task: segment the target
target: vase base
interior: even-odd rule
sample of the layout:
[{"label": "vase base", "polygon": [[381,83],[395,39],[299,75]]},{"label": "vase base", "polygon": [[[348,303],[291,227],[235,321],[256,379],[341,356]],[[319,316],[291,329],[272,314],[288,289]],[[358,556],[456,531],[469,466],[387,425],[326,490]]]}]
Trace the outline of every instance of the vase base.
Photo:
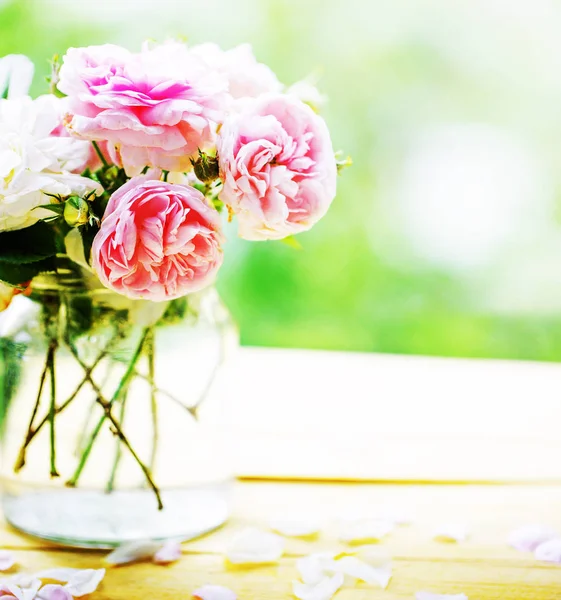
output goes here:
[{"label": "vase base", "polygon": [[127,542],[150,539],[155,540],[174,539],[184,541],[198,537],[216,529],[225,523],[229,516],[229,484],[221,484],[210,487],[169,490],[162,492],[164,509],[158,512],[153,494],[146,490],[130,491],[116,491],[109,494],[103,492],[76,489],[62,490],[20,491],[20,494],[4,493],[3,507],[6,520],[13,526],[26,534],[70,547],[108,549]]}]

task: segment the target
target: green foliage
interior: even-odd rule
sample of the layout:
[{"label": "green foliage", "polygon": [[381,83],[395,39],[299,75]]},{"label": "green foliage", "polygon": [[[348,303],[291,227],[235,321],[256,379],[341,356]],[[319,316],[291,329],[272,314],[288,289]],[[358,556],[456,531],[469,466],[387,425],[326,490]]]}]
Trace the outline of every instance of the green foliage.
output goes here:
[{"label": "green foliage", "polygon": [[22,359],[26,349],[25,345],[6,338],[0,338],[0,436],[3,436],[6,423],[6,415],[8,411],[10,403],[17,391],[22,369]]}]

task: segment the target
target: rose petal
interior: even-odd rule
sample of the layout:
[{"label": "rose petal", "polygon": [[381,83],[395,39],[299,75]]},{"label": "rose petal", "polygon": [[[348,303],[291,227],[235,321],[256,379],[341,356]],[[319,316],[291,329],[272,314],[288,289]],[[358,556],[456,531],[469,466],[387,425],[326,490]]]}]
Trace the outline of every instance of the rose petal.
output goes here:
[{"label": "rose petal", "polygon": [[79,597],[94,592],[105,575],[105,569],[88,569],[66,568],[53,568],[36,573],[34,577],[41,579],[46,579],[64,582],[67,584],[63,587],[74,597]]},{"label": "rose petal", "polygon": [[73,600],[73,597],[66,587],[62,586],[58,584],[47,584],[40,589],[38,593],[37,598],[41,600]]},{"label": "rose petal", "polygon": [[382,589],[386,589],[392,576],[391,562],[377,568],[370,565],[355,556],[345,556],[335,561],[337,571],[354,578],[369,584],[378,584]]},{"label": "rose petal", "polygon": [[465,541],[468,536],[467,527],[462,524],[444,524],[435,531],[433,538],[436,541],[444,543],[456,543]]},{"label": "rose petal", "polygon": [[19,574],[9,578],[0,580],[0,590],[8,592],[19,600],[33,600],[36,596],[38,591],[42,584],[42,583],[37,577],[24,574]]},{"label": "rose petal", "polygon": [[0,550],[0,571],[5,571],[10,569],[16,562],[14,555],[10,552],[6,550]]},{"label": "rose petal", "polygon": [[279,519],[281,518],[273,520],[270,524],[270,528],[276,532],[289,537],[309,537],[319,534],[320,526],[318,521],[311,519]]},{"label": "rose petal", "polygon": [[561,564],[561,538],[556,538],[540,544],[536,549],[534,555],[536,560],[554,563]]},{"label": "rose petal", "polygon": [[530,525],[519,528],[511,532],[508,538],[509,545],[522,552],[533,552],[542,544],[559,536],[555,531],[548,527],[537,524],[535,525]]},{"label": "rose petal", "polygon": [[236,600],[237,596],[233,591],[225,587],[217,585],[205,585],[193,592],[193,598],[200,600]]},{"label": "rose petal", "polygon": [[295,581],[293,583],[293,595],[302,600],[330,600],[343,584],[344,580],[344,575],[341,573],[336,573],[330,577],[325,577],[317,583],[312,585]]},{"label": "rose petal", "polygon": [[346,521],[342,524],[339,535],[339,540],[352,544],[370,542],[379,542],[394,529],[394,522],[388,520],[374,519],[358,519]]},{"label": "rose petal", "polygon": [[252,528],[241,531],[235,536],[227,550],[226,555],[231,564],[260,564],[277,562],[283,554],[285,541],[280,536]]},{"label": "rose petal", "polygon": [[162,542],[148,540],[125,543],[119,546],[103,559],[108,564],[120,565],[143,560],[151,559],[163,546]]},{"label": "rose petal", "polygon": [[425,591],[421,591],[415,593],[416,600],[468,600],[468,597],[464,594],[437,594],[430,592]]},{"label": "rose petal", "polygon": [[297,559],[296,566],[302,580],[305,584],[313,586],[321,582],[327,574],[333,575],[336,571],[335,564],[335,554],[331,553],[317,553]]},{"label": "rose petal", "polygon": [[161,564],[167,564],[176,561],[180,559],[182,553],[181,546],[180,542],[174,541],[168,541],[154,554],[153,558],[154,562]]}]

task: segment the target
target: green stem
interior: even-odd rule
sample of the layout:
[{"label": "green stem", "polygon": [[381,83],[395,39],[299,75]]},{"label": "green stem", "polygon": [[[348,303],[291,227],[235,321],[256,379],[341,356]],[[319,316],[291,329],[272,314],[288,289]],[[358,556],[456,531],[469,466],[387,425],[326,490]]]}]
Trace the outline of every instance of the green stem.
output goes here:
[{"label": "green stem", "polygon": [[96,141],[92,141],[92,144],[96,153],[101,161],[104,167],[108,167],[110,165],[109,164],[106,159],[99,147]]},{"label": "green stem", "polygon": [[[50,422],[50,411],[39,423],[36,427],[33,427],[33,423],[38,410],[40,398],[44,384],[46,374],[49,369],[48,361],[51,350],[50,346],[42,375],[39,392],[32,416],[29,423],[28,430],[18,456],[14,469],[17,472],[22,469],[25,464],[26,452],[29,445],[34,438],[45,425]],[[85,370],[85,375],[74,391],[60,406],[56,407],[55,412],[58,415],[66,409],[78,395],[82,388],[88,381],[88,377],[102,360],[106,357],[114,340],[112,340],[108,346],[98,356],[92,365]]]},{"label": "green stem", "polygon": [[55,355],[58,344],[57,344],[56,340],[52,340],[51,344],[53,348],[49,364],[50,382],[50,390],[51,394],[49,415],[50,433],[50,474],[52,478],[60,476],[56,468],[56,454],[55,431],[56,401],[56,390],[55,367]]},{"label": "green stem", "polygon": [[[117,471],[122,455],[122,444],[121,440],[117,437],[115,452],[115,456],[109,480],[106,487],[106,491],[109,493],[114,490]],[[125,415],[125,410],[127,395],[125,392],[120,408],[119,421],[121,425],[123,424]]]},{"label": "green stem", "polygon": [[49,370],[50,364],[54,350],[53,341],[50,342],[45,361],[41,375],[39,387],[35,403],[28,426],[27,432],[14,467],[14,471],[17,472],[22,469],[26,462],[26,451],[29,444],[37,432],[37,429],[33,430],[33,424],[38,411],[42,394],[47,373]]},{"label": "green stem", "polygon": [[155,337],[153,328],[151,328],[150,333],[147,339],[148,376],[149,377],[150,395],[151,411],[152,417],[153,433],[152,448],[150,460],[150,466],[151,470],[154,470],[159,442],[159,434],[158,411],[155,380]]},{"label": "green stem", "polygon": [[[118,386],[111,399],[107,404],[110,410],[113,403],[120,398],[123,392],[126,388],[135,370],[135,366],[141,355],[149,330],[148,328],[144,330],[139,343]],[[106,411],[100,418],[95,427],[85,448],[82,453],[77,467],[73,475],[67,483],[68,486],[72,487],[76,485],[90,455],[95,441],[108,415]],[[98,386],[91,380],[91,374],[87,377],[94,389]],[[74,356],[81,362],[78,356]]]}]

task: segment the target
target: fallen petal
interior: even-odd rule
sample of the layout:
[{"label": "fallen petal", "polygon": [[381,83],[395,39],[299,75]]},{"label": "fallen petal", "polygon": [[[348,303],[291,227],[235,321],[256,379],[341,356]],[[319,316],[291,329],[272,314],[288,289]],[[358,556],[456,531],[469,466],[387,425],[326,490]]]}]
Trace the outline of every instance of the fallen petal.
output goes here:
[{"label": "fallen petal", "polygon": [[37,577],[23,574],[19,574],[12,577],[0,580],[0,594],[3,592],[7,592],[19,600],[33,600],[36,596],[38,591],[41,587],[42,583]]},{"label": "fallen petal", "polygon": [[73,600],[73,597],[66,587],[56,584],[47,584],[40,589],[36,597],[41,600]]},{"label": "fallen petal", "polygon": [[370,542],[379,542],[395,528],[394,521],[375,519],[358,519],[356,520],[350,520],[342,524],[339,535],[339,540],[352,544],[356,544]]},{"label": "fallen petal", "polygon": [[329,553],[316,553],[296,560],[296,567],[304,583],[312,586],[317,584],[323,580],[327,574],[333,575],[336,571],[335,560],[335,554]]},{"label": "fallen petal", "polygon": [[77,572],[81,571],[80,569],[72,568],[53,568],[38,572],[33,576],[39,579],[45,579],[64,582],[68,582]]},{"label": "fallen petal", "polygon": [[168,541],[154,554],[153,558],[154,562],[161,564],[167,564],[179,560],[181,556],[182,552],[180,543],[176,541]]},{"label": "fallen petal", "polygon": [[295,581],[293,583],[293,595],[302,600],[330,600],[343,584],[344,580],[344,575],[341,573],[336,573],[330,577],[325,577],[315,585],[312,585]]},{"label": "fallen petal", "polygon": [[561,564],[561,538],[557,538],[545,542],[539,545],[536,549],[534,555],[536,560],[554,563]]},{"label": "fallen petal", "polygon": [[80,597],[94,592],[97,588],[105,575],[105,569],[87,569],[83,570],[78,570],[68,581],[65,587],[73,597]]},{"label": "fallen petal", "polygon": [[10,569],[16,562],[14,555],[10,552],[6,550],[0,550],[0,571],[5,571]]},{"label": "fallen petal", "polygon": [[533,552],[542,544],[559,536],[555,531],[548,527],[541,525],[528,525],[512,531],[508,538],[509,545],[522,552]]},{"label": "fallen petal", "polygon": [[335,561],[337,571],[354,578],[369,584],[378,584],[382,589],[386,589],[392,576],[392,572],[391,563],[376,568],[364,562],[355,556],[345,556]]},{"label": "fallen petal", "polygon": [[262,531],[254,528],[250,528],[242,531],[235,536],[227,550],[226,555],[231,564],[262,564],[278,562],[284,551],[284,540],[279,536],[272,533]]},{"label": "fallen petal", "polygon": [[424,591],[420,591],[415,594],[416,600],[468,600],[468,597],[464,594],[437,594],[429,592]]},{"label": "fallen petal", "polygon": [[105,564],[120,565],[150,559],[163,547],[163,543],[149,540],[139,541],[122,544],[110,553],[104,559]]},{"label": "fallen petal", "polygon": [[270,523],[270,528],[274,531],[288,537],[310,537],[318,534],[320,527],[319,522],[314,520],[282,519],[276,519]]},{"label": "fallen petal", "polygon": [[456,543],[465,541],[468,536],[467,527],[462,524],[446,524],[439,527],[434,533],[433,538],[436,541],[444,543]]},{"label": "fallen petal", "polygon": [[205,585],[193,592],[193,598],[200,600],[236,600],[237,596],[233,591],[225,587],[217,585]]}]

